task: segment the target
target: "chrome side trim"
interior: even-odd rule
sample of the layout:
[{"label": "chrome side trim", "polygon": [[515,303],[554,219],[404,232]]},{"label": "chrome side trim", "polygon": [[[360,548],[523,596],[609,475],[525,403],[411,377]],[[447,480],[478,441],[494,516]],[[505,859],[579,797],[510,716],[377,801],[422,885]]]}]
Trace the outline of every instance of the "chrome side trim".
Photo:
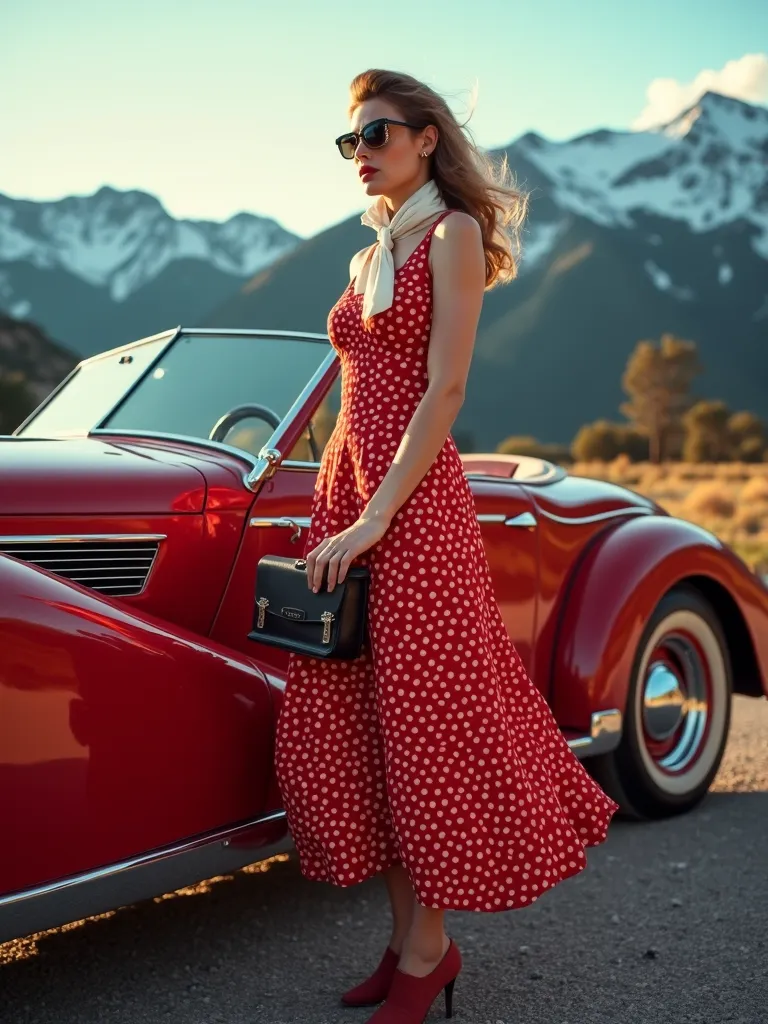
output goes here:
[{"label": "chrome side trim", "polygon": [[279,517],[258,517],[252,518],[249,522],[249,527],[264,527],[268,528],[273,527],[290,527],[293,531],[290,541],[293,542],[297,541],[301,535],[302,529],[309,529],[311,525],[311,517],[298,517],[283,516]]},{"label": "chrome side trim", "polygon": [[493,523],[498,523],[508,526],[517,526],[529,528],[533,528],[537,526],[538,522],[534,515],[529,511],[525,511],[516,515],[507,517],[504,513],[482,513],[477,515],[478,522]]},{"label": "chrome side trim", "polygon": [[235,826],[231,826],[188,840],[177,843],[146,854],[138,855],[129,859],[30,889],[24,890],[0,897],[0,909],[76,887],[95,880],[109,878],[142,866],[155,863],[217,843],[229,848],[233,839],[253,828],[276,822],[284,821],[286,817],[284,810],[280,810]]},{"label": "chrome side trim", "polygon": [[107,912],[197,884],[202,880],[228,874],[277,854],[289,853],[292,847],[283,809],[236,825],[227,827],[107,866],[30,889],[0,896],[0,943]]},{"label": "chrome side trim", "polygon": [[101,534],[51,535],[31,534],[29,535],[22,535],[0,536],[0,544],[58,543],[97,542],[140,542],[160,542],[167,539],[167,535],[163,534]]},{"label": "chrome side trim", "polygon": [[540,508],[540,514],[550,520],[565,525],[581,525],[598,522],[629,515],[655,515],[655,510],[632,506],[582,517],[563,517]]},{"label": "chrome side trim", "polygon": [[580,757],[606,753],[614,749],[619,745],[622,734],[622,712],[618,709],[612,709],[592,713],[590,735],[567,740],[569,747]]},{"label": "chrome side trim", "polygon": [[288,527],[297,526],[309,528],[311,524],[311,517],[294,517],[282,516],[280,517],[258,517],[252,518],[249,522],[249,527]]}]

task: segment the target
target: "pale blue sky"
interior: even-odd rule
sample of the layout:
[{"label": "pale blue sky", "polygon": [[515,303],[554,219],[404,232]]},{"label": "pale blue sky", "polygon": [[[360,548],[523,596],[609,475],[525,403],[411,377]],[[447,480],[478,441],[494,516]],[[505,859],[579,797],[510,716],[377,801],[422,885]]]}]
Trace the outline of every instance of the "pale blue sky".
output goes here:
[{"label": "pale blue sky", "polygon": [[581,3],[552,0],[388,0],[384,3],[319,0],[137,0],[121,6],[92,0],[0,0],[0,191],[16,197],[46,199],[93,193],[102,184],[151,191],[176,216],[222,219],[241,210],[268,215],[305,237],[362,209],[367,201],[351,164],[340,159],[332,140],[346,128],[347,83],[361,70],[378,66],[407,71],[441,91],[461,118],[476,79],[480,90],[470,128],[480,146],[496,147],[531,129],[557,140],[600,127],[631,129],[647,104],[646,91],[653,79],[675,79],[683,89],[706,68],[718,72],[729,62],[768,50],[768,3],[758,0],[644,0],[643,5],[590,0]]}]

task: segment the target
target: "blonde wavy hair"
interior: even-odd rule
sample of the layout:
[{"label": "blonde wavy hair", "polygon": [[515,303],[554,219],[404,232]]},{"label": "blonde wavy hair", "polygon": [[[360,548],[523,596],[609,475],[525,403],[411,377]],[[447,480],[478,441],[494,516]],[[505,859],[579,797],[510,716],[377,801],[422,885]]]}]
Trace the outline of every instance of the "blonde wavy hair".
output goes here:
[{"label": "blonde wavy hair", "polygon": [[398,109],[404,121],[423,125],[432,124],[438,129],[439,137],[431,157],[431,174],[448,208],[468,212],[481,226],[486,265],[486,290],[517,277],[521,251],[520,233],[528,211],[529,196],[518,188],[509,169],[506,154],[498,164],[478,148],[465,125],[460,125],[444,98],[424,83],[406,74],[380,69],[369,69],[356,76],[350,84],[349,118],[360,104],[375,97],[385,99]]}]

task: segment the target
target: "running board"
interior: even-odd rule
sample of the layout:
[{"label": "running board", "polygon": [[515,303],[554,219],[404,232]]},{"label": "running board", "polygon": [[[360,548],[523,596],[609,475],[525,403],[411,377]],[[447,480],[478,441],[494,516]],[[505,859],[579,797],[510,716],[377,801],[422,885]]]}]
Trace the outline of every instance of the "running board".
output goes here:
[{"label": "running board", "polygon": [[216,875],[229,873],[268,856],[273,845],[281,842],[287,831],[285,812],[281,810],[235,825],[229,826],[106,866],[54,881],[37,887],[0,896],[0,943],[87,917],[179,889]]},{"label": "running board", "polygon": [[605,753],[614,749],[619,745],[622,734],[622,712],[616,709],[592,713],[590,734],[570,737],[564,732],[569,746],[579,758],[587,757]]}]

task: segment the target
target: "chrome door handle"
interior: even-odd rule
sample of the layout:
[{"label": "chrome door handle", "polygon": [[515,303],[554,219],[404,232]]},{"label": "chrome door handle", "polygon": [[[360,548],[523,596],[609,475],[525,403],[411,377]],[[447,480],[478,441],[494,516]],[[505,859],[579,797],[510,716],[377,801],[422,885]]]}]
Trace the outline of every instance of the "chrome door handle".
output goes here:
[{"label": "chrome door handle", "polygon": [[537,525],[537,521],[535,517],[531,512],[526,511],[514,516],[510,517],[504,520],[504,526],[514,526],[530,528],[535,528]]},{"label": "chrome door handle", "polygon": [[293,544],[301,535],[302,527],[310,528],[311,522],[311,517],[294,517],[283,516],[279,517],[255,517],[250,520],[249,527],[290,527],[294,531],[290,539]]},{"label": "chrome door handle", "polygon": [[525,511],[517,515],[508,517],[502,513],[480,513],[476,516],[479,523],[495,523],[502,524],[506,526],[518,526],[522,527],[533,528],[537,526],[537,520],[531,512]]}]

